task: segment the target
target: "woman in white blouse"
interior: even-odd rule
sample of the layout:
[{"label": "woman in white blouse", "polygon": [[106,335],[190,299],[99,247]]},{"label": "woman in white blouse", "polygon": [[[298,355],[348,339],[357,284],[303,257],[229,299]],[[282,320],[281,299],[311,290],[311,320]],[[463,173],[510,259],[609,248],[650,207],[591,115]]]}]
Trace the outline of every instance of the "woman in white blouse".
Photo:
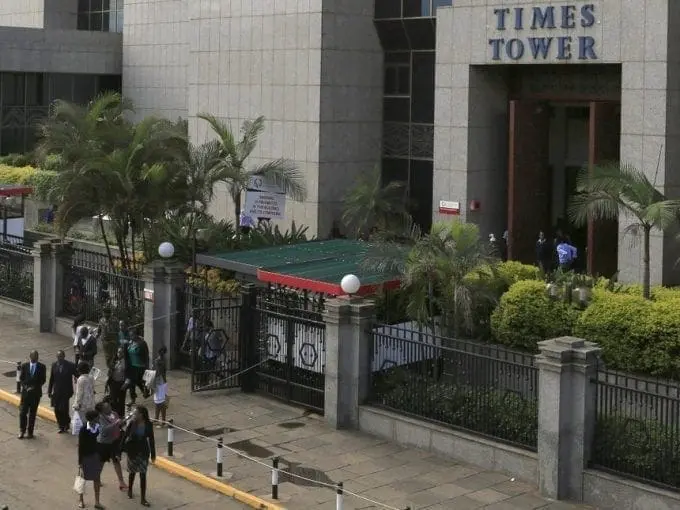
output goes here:
[{"label": "woman in white blouse", "polygon": [[85,423],[85,414],[89,411],[95,409],[95,378],[89,374],[90,368],[86,362],[79,362],[77,369],[79,376],[76,383],[75,399],[74,400],[73,409],[79,413],[82,423]]}]

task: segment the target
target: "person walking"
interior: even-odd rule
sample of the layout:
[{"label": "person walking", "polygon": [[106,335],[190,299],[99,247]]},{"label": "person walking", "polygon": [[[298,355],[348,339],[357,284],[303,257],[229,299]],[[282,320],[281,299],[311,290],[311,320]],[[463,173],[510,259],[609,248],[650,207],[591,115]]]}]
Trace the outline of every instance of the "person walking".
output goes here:
[{"label": "person walking", "polygon": [[94,365],[94,359],[98,351],[97,344],[97,340],[99,336],[99,332],[98,328],[93,328],[95,329],[90,330],[85,338],[81,340],[80,349],[80,360],[85,361],[92,368]]},{"label": "person walking", "polygon": [[158,354],[154,361],[153,366],[156,374],[153,386],[153,396],[155,408],[155,421],[161,420],[161,423],[157,423],[157,428],[162,428],[166,421],[166,415],[168,406],[167,383],[167,362],[166,360],[167,348],[164,346],[159,349]]},{"label": "person walking", "polygon": [[[97,440],[101,430],[99,423],[99,414],[96,410],[92,409],[85,414],[85,421],[78,435],[78,464],[80,474],[85,481],[92,481],[94,486],[95,509],[104,509],[100,502],[101,477],[101,473],[103,465],[101,460],[100,445]],[[85,508],[84,497],[84,493],[79,493],[79,508]]]},{"label": "person walking", "polygon": [[74,321],[74,339],[73,343],[74,355],[74,361],[77,366],[81,359],[81,350],[84,343],[87,339],[89,335],[89,330],[87,326],[81,325],[75,326],[78,321]]},{"label": "person walking", "polygon": [[120,461],[121,457],[122,431],[124,424],[120,415],[112,409],[109,399],[105,397],[102,401],[95,406],[95,410],[99,413],[99,422],[100,430],[97,439],[102,463],[104,464],[110,461],[113,465],[116,474],[118,478],[119,488],[122,491],[127,490],[128,487],[124,480]]},{"label": "person walking", "polygon": [[128,483],[128,498],[133,499],[133,488],[136,474],[140,475],[140,487],[141,505],[147,507],[151,504],[146,500],[147,488],[147,473],[149,461],[155,462],[156,456],[153,426],[149,418],[149,414],[147,408],[143,406],[137,406],[125,433],[124,445],[124,449],[127,455]]},{"label": "person walking", "polygon": [[543,273],[547,274],[551,271],[553,255],[552,254],[552,248],[543,231],[540,231],[538,237],[536,244],[536,263]]},{"label": "person walking", "polygon": [[149,368],[149,351],[147,343],[138,335],[133,332],[129,343],[127,346],[127,360],[128,378],[131,382],[130,387],[130,395],[133,405],[136,400],[136,396],[135,387],[139,388],[146,399],[150,394],[144,383],[144,372]]},{"label": "person walking", "polygon": [[577,257],[577,250],[570,242],[568,238],[562,237],[559,241],[556,247],[556,251],[558,259],[559,267],[566,272],[571,270],[573,264]]},{"label": "person walking", "polygon": [[75,364],[65,359],[65,353],[62,349],[57,352],[56,362],[52,364],[48,386],[48,393],[58,426],[58,433],[64,433],[69,429],[70,423],[70,415],[69,402],[74,393],[73,389],[74,383],[77,378],[77,370]]},{"label": "person walking", "polygon": [[113,331],[113,327],[111,323],[111,312],[109,308],[105,308],[100,319],[98,326],[98,330],[99,334],[98,339],[101,342],[104,352],[107,368],[111,369],[115,358],[118,345],[118,341],[117,334]]},{"label": "person walking", "polygon": [[31,440],[34,436],[34,430],[37,411],[42,394],[42,388],[46,381],[46,369],[45,365],[39,362],[39,356],[38,352],[34,350],[29,355],[29,362],[23,363],[20,370],[20,386],[21,390],[20,411],[19,415],[20,419],[20,430],[19,439],[26,437]]},{"label": "person walking", "polygon": [[85,424],[86,413],[91,410],[95,410],[95,382],[94,377],[89,374],[90,367],[87,362],[81,361],[76,368],[79,376],[76,382],[76,389],[73,410],[78,412],[81,422]]},{"label": "person walking", "polygon": [[110,368],[105,388],[106,393],[109,395],[110,403],[114,411],[120,416],[124,416],[126,388],[126,380],[127,366],[124,348],[119,347],[112,363],[112,368]]}]

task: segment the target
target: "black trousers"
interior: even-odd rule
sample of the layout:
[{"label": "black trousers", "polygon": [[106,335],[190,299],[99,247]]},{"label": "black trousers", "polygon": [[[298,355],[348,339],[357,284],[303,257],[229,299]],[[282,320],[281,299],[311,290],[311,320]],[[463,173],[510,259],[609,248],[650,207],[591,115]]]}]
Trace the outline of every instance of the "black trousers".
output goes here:
[{"label": "black trousers", "polygon": [[143,378],[146,368],[142,367],[138,367],[130,366],[129,372],[131,383],[129,387],[130,396],[131,400],[136,400],[136,394],[135,387],[139,388],[143,395],[144,395],[147,390],[145,386]]},{"label": "black trousers", "polygon": [[126,392],[123,388],[125,382],[121,382],[110,379],[108,382],[109,390],[109,394],[111,401],[111,406],[114,411],[118,414],[121,419],[125,416],[125,400]]},{"label": "black trousers", "polygon": [[70,398],[58,397],[54,396],[52,400],[52,404],[54,409],[54,412],[59,428],[65,430],[69,429],[70,423],[70,411],[69,402]]},{"label": "black trousers", "polygon": [[20,432],[24,434],[27,430],[29,434],[33,434],[36,418],[37,411],[41,395],[35,391],[26,391],[22,393],[20,407]]}]

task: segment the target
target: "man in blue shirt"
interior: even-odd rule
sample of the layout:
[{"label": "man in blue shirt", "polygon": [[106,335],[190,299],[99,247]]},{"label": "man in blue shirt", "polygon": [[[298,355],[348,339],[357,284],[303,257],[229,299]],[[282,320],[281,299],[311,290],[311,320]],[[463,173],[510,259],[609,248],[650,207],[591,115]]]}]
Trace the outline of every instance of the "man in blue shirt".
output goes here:
[{"label": "man in blue shirt", "polygon": [[558,242],[556,249],[558,260],[559,265],[561,269],[565,271],[569,271],[574,261],[577,257],[577,250],[574,246],[570,244],[568,238],[561,238]]}]

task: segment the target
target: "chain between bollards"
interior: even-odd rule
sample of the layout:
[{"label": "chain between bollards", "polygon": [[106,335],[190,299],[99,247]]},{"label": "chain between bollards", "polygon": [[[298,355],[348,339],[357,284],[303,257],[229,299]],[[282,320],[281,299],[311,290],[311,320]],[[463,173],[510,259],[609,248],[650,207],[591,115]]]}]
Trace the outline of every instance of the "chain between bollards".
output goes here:
[{"label": "chain between bollards", "polygon": [[16,375],[16,394],[21,394],[21,362],[17,362]]},{"label": "chain between bollards", "polygon": [[276,500],[278,497],[279,470],[279,457],[274,457],[272,460],[272,499]]},{"label": "chain between bollards", "polygon": [[338,482],[336,492],[336,510],[343,510],[343,499],[344,495],[343,482]]},{"label": "chain between bollards", "polygon": [[218,440],[216,457],[217,463],[217,477],[223,477],[223,439],[221,436]]},{"label": "chain between bollards", "polygon": [[168,457],[172,457],[174,453],[174,433],[175,431],[173,423],[174,423],[173,419],[169,419],[167,427],[167,453]]}]

